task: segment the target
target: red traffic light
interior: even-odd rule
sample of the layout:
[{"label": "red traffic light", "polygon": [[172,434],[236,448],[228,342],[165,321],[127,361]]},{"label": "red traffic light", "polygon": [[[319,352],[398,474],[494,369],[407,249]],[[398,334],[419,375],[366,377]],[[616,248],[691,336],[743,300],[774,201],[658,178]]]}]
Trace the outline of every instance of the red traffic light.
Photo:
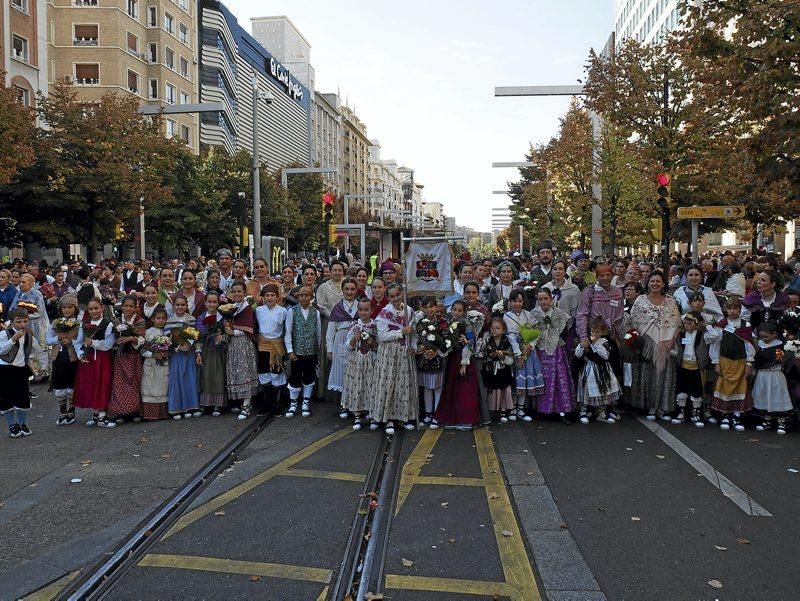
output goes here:
[{"label": "red traffic light", "polygon": [[323,196],[323,203],[326,205],[332,205],[334,201],[334,196],[330,193],[325,193]]},{"label": "red traffic light", "polygon": [[656,177],[656,183],[660,186],[669,186],[671,180],[671,176],[667,173],[659,173]]}]

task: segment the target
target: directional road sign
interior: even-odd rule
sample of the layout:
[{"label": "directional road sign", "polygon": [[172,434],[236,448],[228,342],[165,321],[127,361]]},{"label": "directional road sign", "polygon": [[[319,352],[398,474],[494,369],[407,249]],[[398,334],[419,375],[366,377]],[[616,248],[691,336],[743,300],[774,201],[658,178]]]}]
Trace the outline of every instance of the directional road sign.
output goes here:
[{"label": "directional road sign", "polygon": [[682,207],[677,209],[677,215],[678,219],[719,219],[740,218],[744,217],[746,213],[746,209],[744,205],[732,205],[730,206],[714,206],[692,207]]}]

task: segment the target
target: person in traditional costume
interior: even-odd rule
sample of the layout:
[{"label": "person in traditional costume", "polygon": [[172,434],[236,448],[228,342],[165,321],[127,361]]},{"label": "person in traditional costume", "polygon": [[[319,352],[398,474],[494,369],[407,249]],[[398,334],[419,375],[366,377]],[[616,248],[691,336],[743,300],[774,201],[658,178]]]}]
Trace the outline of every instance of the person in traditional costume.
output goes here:
[{"label": "person in traditional costume", "polygon": [[37,341],[39,350],[35,352],[31,362],[34,375],[37,379],[46,378],[49,373],[49,355],[45,352],[46,346],[46,337],[50,323],[47,313],[45,302],[42,293],[35,289],[35,280],[32,275],[25,273],[20,276],[19,290],[9,309],[23,308],[28,312],[29,320],[27,328]]},{"label": "person in traditional costume", "polygon": [[280,405],[280,395],[287,382],[284,366],[286,351],[284,340],[285,326],[288,312],[286,308],[278,304],[281,292],[279,287],[274,284],[266,284],[261,291],[261,305],[256,308],[255,314],[258,327],[257,345],[258,349],[258,376],[262,390],[258,404],[258,414],[266,414],[278,412]]},{"label": "person in traditional costume", "polygon": [[230,298],[234,307],[234,317],[225,320],[224,326],[228,339],[226,372],[229,402],[234,403],[234,409],[239,411],[238,420],[248,419],[252,407],[251,400],[257,393],[259,385],[256,350],[253,341],[255,321],[254,311],[245,297],[245,282],[236,279],[230,286],[229,290]]},{"label": "person in traditional costume", "polygon": [[32,432],[26,423],[26,416],[31,407],[29,378],[31,371],[28,364],[34,352],[42,352],[38,347],[38,342],[28,328],[29,320],[28,312],[22,308],[8,311],[9,326],[0,332],[0,391],[0,414],[4,415],[9,427],[10,437],[15,438],[30,436]]},{"label": "person in traditional costume", "polygon": [[0,323],[5,322],[6,318],[6,314],[10,311],[10,307],[19,290],[10,283],[11,275],[11,271],[6,269],[0,269]]},{"label": "person in traditional costume", "polygon": [[303,417],[311,417],[310,404],[317,375],[318,358],[322,350],[322,340],[321,317],[317,308],[311,305],[312,289],[303,285],[297,292],[298,304],[292,307],[287,316],[285,326],[284,343],[291,365],[288,387],[290,395],[290,405],[285,415],[286,419],[294,417],[298,411],[298,403],[302,391],[302,401],[300,405],[300,412]]},{"label": "person in traditional costume", "polygon": [[73,392],[78,362],[77,350],[75,344],[80,325],[78,318],[78,305],[77,296],[73,293],[68,293],[59,298],[59,315],[50,325],[46,341],[51,348],[51,383],[50,388],[59,402],[60,413],[56,425],[70,425],[75,423],[73,401]]},{"label": "person in traditional costume", "polygon": [[[205,293],[199,289],[195,272],[189,269],[184,269],[181,274],[181,287],[180,291],[170,296],[170,303],[179,294],[183,296],[187,300],[188,308],[187,312],[195,318],[202,314],[205,310]],[[166,308],[170,313],[170,306]]]},{"label": "person in traditional costume", "polygon": [[342,289],[343,297],[333,307],[330,313],[326,333],[326,340],[327,356],[330,367],[327,383],[327,388],[341,407],[340,416],[343,420],[349,417],[349,412],[341,405],[340,400],[348,358],[350,354],[346,346],[346,340],[349,329],[357,317],[358,302],[355,298],[357,291],[357,284],[354,279],[347,277],[342,280]]},{"label": "person in traditional costume", "polygon": [[498,266],[498,272],[501,280],[493,287],[489,294],[488,301],[488,307],[492,308],[501,301],[509,300],[511,292],[515,289],[515,283],[518,278],[518,271],[515,265],[509,261],[505,261]]},{"label": "person in traditional costume", "polygon": [[147,327],[152,327],[152,315],[156,308],[167,308],[158,301],[158,286],[152,283],[145,286],[142,297],[139,304],[139,311],[140,315],[145,321]]},{"label": "person in traditional costume", "polygon": [[467,316],[467,303],[462,300],[456,300],[452,305],[450,326],[458,335],[458,341],[447,359],[445,382],[440,403],[434,415],[435,419],[446,428],[470,429],[481,425],[480,394],[477,370],[475,366],[474,358],[477,341],[484,324],[483,315],[474,311],[472,322]]},{"label": "person in traditional costume", "polygon": [[590,324],[590,339],[578,345],[574,352],[579,365],[579,375],[577,387],[577,399],[580,409],[579,419],[582,424],[589,424],[589,410],[597,410],[597,421],[612,424],[616,422],[612,415],[613,405],[622,395],[621,388],[610,363],[611,349],[607,339],[608,331],[604,321],[596,317]]},{"label": "person in traditional costume", "polygon": [[536,398],[536,411],[541,414],[558,414],[563,422],[571,423],[567,415],[575,410],[575,405],[569,359],[567,355],[565,336],[571,324],[571,316],[553,305],[551,289],[542,287],[537,294],[537,303],[531,314],[536,328],[540,330],[540,334],[535,343],[537,356],[540,363],[544,381],[544,391]]},{"label": "person in traditional costume", "polygon": [[126,295],[133,293],[138,285],[143,279],[143,275],[141,271],[137,270],[133,260],[129,259],[126,259],[123,264],[123,269],[120,275],[119,290],[122,293]]},{"label": "person in traditional costume", "polygon": [[514,380],[512,368],[515,358],[522,357],[514,348],[508,335],[505,322],[500,316],[492,319],[489,332],[485,333],[478,345],[478,353],[483,359],[482,373],[487,392],[489,410],[499,413],[499,422],[504,423],[509,422],[509,415],[514,406],[512,398],[512,387]]},{"label": "person in traditional costume", "polygon": [[366,299],[369,300],[371,296],[371,289],[368,282],[369,278],[369,271],[364,267],[356,267],[354,276],[357,285],[356,300]]},{"label": "person in traditional costume", "polygon": [[141,421],[141,385],[143,365],[140,350],[144,344],[144,337],[146,330],[145,320],[137,313],[137,298],[133,295],[126,295],[122,301],[122,314],[120,320],[115,326],[115,355],[111,397],[108,409],[108,415],[119,423],[125,418],[131,418],[135,421]]},{"label": "person in traditional costume", "polygon": [[[353,430],[361,430],[363,420],[368,414],[370,407],[369,401],[377,380],[375,370],[378,344],[376,323],[371,316],[372,306],[369,298],[362,298],[358,303],[357,315],[359,319],[350,326],[345,341],[345,347],[349,353],[344,379],[341,402],[343,409],[354,415]],[[373,421],[376,430],[379,425]]]},{"label": "person in traditional costume", "polygon": [[686,285],[680,286],[673,295],[675,300],[678,304],[682,313],[688,313],[691,309],[690,303],[693,296],[698,293],[702,294],[705,300],[704,312],[710,316],[714,322],[718,321],[723,318],[723,312],[718,300],[711,287],[703,286],[703,273],[700,265],[691,265],[686,272]]},{"label": "person in traditional costume", "polygon": [[544,378],[539,358],[536,349],[536,322],[531,312],[523,308],[526,301],[525,293],[519,289],[514,289],[509,296],[508,309],[503,316],[508,334],[518,347],[520,356],[514,367],[515,385],[515,409],[508,415],[511,421],[518,419],[528,422],[533,419],[529,414],[530,406],[534,404],[533,399],[544,392]]},{"label": "person in traditional costume", "polygon": [[165,306],[169,315],[172,311],[170,298],[179,291],[179,287],[175,284],[175,273],[173,269],[169,267],[164,267],[159,271],[158,290],[158,295],[157,293],[158,302],[164,306]]},{"label": "person in traditional costume", "polygon": [[317,277],[317,269],[312,265],[306,265],[302,268],[300,276],[301,283],[293,288],[286,297],[284,302],[286,307],[289,308],[299,304],[297,297],[299,290],[304,286],[309,288],[312,292],[311,304],[315,304],[314,293],[316,287]]},{"label": "person in traditional costume", "polygon": [[541,287],[551,290],[553,306],[568,314],[571,319],[571,323],[565,335],[566,350],[567,356],[571,356],[577,344],[576,327],[575,322],[577,315],[577,311],[581,301],[581,290],[567,276],[567,262],[561,258],[553,262],[551,270],[552,279]]},{"label": "person in traditional costume", "polygon": [[274,278],[270,275],[268,262],[263,258],[259,257],[253,261],[253,267],[254,277],[246,281],[246,295],[252,298],[255,305],[261,305],[263,301],[262,291],[264,287],[271,284],[276,286],[280,289],[282,282]]},{"label": "person in traditional costume", "polygon": [[224,326],[221,315],[217,312],[220,302],[220,294],[216,292],[208,292],[205,299],[205,312],[197,318],[196,326],[200,333],[201,352],[195,356],[199,367],[199,403],[201,407],[211,408],[211,415],[217,417],[221,415],[221,409],[227,405],[227,394],[225,369],[226,361]]},{"label": "person in traditional costume", "polygon": [[197,383],[197,362],[195,354],[203,351],[199,343],[199,331],[195,328],[196,318],[189,312],[187,298],[178,293],[172,300],[173,313],[168,319],[165,327],[172,339],[172,346],[169,357],[168,410],[173,419],[178,420],[182,418],[199,417],[203,415],[199,408],[199,393]]},{"label": "person in traditional costume", "polygon": [[705,425],[702,408],[705,394],[706,371],[711,364],[709,349],[710,345],[717,336],[712,326],[706,323],[702,313],[691,311],[682,316],[684,333],[678,340],[676,344],[677,355],[676,392],[677,415],[672,418],[672,424],[684,423],[688,417],[694,426],[701,428]]},{"label": "person in traditional costume", "polygon": [[116,427],[116,423],[107,417],[107,411],[110,399],[113,374],[113,365],[112,350],[115,342],[113,322],[103,317],[103,302],[93,298],[87,306],[88,320],[82,323],[76,342],[80,362],[77,368],[74,391],[74,408],[88,409],[92,410],[92,417],[86,422],[86,426]]},{"label": "person in traditional costume", "polygon": [[742,301],[743,306],[748,310],[749,320],[753,328],[757,330],[761,323],[768,321],[777,322],[781,317],[788,306],[789,302],[787,295],[780,291],[783,285],[780,273],[772,270],[765,270],[758,276],[757,283],[758,289],[747,294]]},{"label": "person in traditional costume", "polygon": [[444,332],[448,326],[445,320],[437,316],[437,305],[435,297],[426,297],[421,300],[419,307],[421,312],[414,316],[417,329],[417,350],[415,356],[419,387],[423,388],[423,397],[425,408],[425,413],[422,423],[436,430],[440,425],[434,416],[440,402],[444,381],[445,358],[448,354],[446,348],[438,348],[435,343],[428,340],[429,335],[436,339],[435,331]]},{"label": "person in traditional costume", "polygon": [[417,374],[413,356],[415,349],[415,340],[410,336],[415,329],[411,326],[414,311],[403,302],[403,290],[401,285],[394,283],[387,287],[388,305],[381,311],[376,319],[379,342],[376,373],[380,379],[372,389],[370,415],[377,423],[384,423],[384,431],[390,435],[395,433],[395,421],[403,422],[406,429],[410,430],[414,428],[413,422],[418,418],[419,403]]},{"label": "person in traditional costume", "polygon": [[784,351],[784,343],[779,339],[775,321],[769,320],[761,323],[758,329],[758,340],[755,345],[756,349],[753,365],[755,372],[752,394],[754,407],[762,413],[762,419],[756,430],[763,431],[771,429],[774,419],[776,422],[776,433],[781,434],[786,434],[787,419],[793,412],[793,405],[783,367],[792,357],[786,357],[787,351]]},{"label": "person in traditional costume", "polygon": [[377,317],[380,312],[388,303],[388,298],[386,295],[386,281],[381,277],[376,276],[372,281],[371,288],[370,303],[371,301],[371,313],[370,315],[373,320]]},{"label": "person in traditional costume", "polygon": [[163,306],[159,306],[152,312],[151,319],[152,325],[145,331],[145,343],[141,351],[144,358],[143,373],[141,385],[142,401],[142,415],[145,420],[149,421],[169,418],[168,405],[169,367],[169,349],[171,345],[169,334],[165,328],[168,318],[167,311]]}]

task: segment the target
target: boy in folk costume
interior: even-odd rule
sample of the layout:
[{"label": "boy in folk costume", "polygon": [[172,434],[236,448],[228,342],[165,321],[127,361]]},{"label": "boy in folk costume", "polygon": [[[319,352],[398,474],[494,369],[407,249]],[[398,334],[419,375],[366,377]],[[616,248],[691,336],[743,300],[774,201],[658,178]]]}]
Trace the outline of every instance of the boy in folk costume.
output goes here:
[{"label": "boy in folk costume", "polygon": [[51,388],[55,397],[59,400],[60,416],[55,425],[70,425],[75,423],[72,399],[78,361],[77,351],[75,344],[80,324],[78,317],[78,305],[77,296],[73,293],[66,293],[59,300],[59,308],[60,316],[50,324],[46,341],[51,347],[52,370],[51,375]]},{"label": "boy in folk costume", "polygon": [[278,410],[281,388],[286,385],[286,375],[284,369],[284,358],[286,354],[286,350],[284,341],[285,325],[288,313],[287,309],[277,304],[279,299],[280,289],[276,284],[266,284],[261,291],[262,303],[255,311],[258,328],[257,346],[258,350],[258,369],[259,381],[262,387],[262,397],[259,403],[258,414],[271,413]]},{"label": "boy in folk costume", "polygon": [[0,386],[0,414],[4,414],[9,427],[10,437],[16,438],[33,434],[26,424],[26,415],[31,406],[30,399],[29,377],[31,373],[28,363],[33,352],[42,352],[37,341],[28,328],[29,320],[27,311],[22,309],[10,310],[8,316],[10,325],[7,329],[0,331]]},{"label": "boy in folk costume", "polygon": [[755,349],[752,343],[752,331],[749,323],[740,318],[742,303],[738,298],[733,297],[726,302],[727,317],[716,324],[718,336],[710,348],[710,357],[717,376],[717,380],[710,409],[721,414],[720,428],[727,431],[733,426],[735,430],[742,431],[746,428],[740,421],[741,413],[752,409],[752,401],[747,381],[750,376],[755,355]]},{"label": "boy in folk costume", "polygon": [[313,293],[309,286],[302,286],[297,293],[298,303],[287,314],[284,342],[291,364],[291,371],[289,379],[290,406],[284,417],[293,418],[298,410],[298,401],[302,390],[301,416],[306,417],[311,416],[310,402],[317,376],[316,372],[321,345],[321,319],[319,311],[309,304]]},{"label": "boy in folk costume", "polygon": [[[683,316],[684,334],[678,340],[676,347],[677,353],[676,402],[678,409],[676,416],[671,420],[673,424],[684,423],[688,414],[692,424],[700,428],[704,427],[702,412],[705,384],[706,370],[710,364],[709,347],[717,336],[712,326],[706,325],[702,313],[691,311]],[[687,398],[691,402],[687,411]]]}]

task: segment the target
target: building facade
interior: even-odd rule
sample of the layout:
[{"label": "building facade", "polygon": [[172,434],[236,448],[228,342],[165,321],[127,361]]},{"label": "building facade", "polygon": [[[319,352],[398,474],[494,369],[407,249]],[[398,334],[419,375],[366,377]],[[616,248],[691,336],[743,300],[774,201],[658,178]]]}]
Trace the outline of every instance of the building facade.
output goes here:
[{"label": "building facade", "polygon": [[491,226],[492,233],[498,233],[511,225],[511,216],[509,207],[492,207]]},{"label": "building facade", "polygon": [[241,150],[253,151],[254,81],[259,93],[269,92],[272,96],[271,103],[258,100],[258,146],[260,159],[270,171],[294,162],[308,167],[311,162],[311,93],[297,78],[250,34],[245,31],[224,4],[215,0],[201,0],[200,85],[200,103],[222,103],[223,111],[202,113],[200,129],[200,147],[221,147],[231,154]]},{"label": "building facade", "polygon": [[314,70],[310,63],[311,45],[289,18],[285,16],[272,16],[251,18],[252,35],[263,46],[269,49],[275,58],[279,61],[305,86],[313,93],[315,89],[315,77]]},{"label": "building facade", "polygon": [[323,167],[335,168],[338,173],[330,174],[322,174],[325,189],[340,197],[342,193],[342,188],[339,175],[342,162],[342,148],[343,134],[341,107],[341,101],[338,94],[315,92],[312,107],[312,151],[313,161],[316,166]]},{"label": "building facade", "polygon": [[[51,85],[66,77],[75,85],[81,101],[94,102],[109,92],[134,94],[143,105],[166,106],[197,103],[198,99],[198,29],[196,0],[83,0],[48,0],[46,22],[48,81]],[[181,137],[196,153],[199,147],[199,116],[196,112],[164,116],[165,135]]]},{"label": "building facade", "polygon": [[44,23],[47,9],[45,0],[11,0],[3,2],[0,8],[0,30],[3,36],[0,48],[0,67],[5,73],[5,85],[14,89],[20,102],[30,107],[35,107],[37,92],[47,92],[47,52]]},{"label": "building facade", "polygon": [[658,43],[671,31],[677,28],[680,22],[679,0],[615,0],[615,28],[617,39],[623,41],[628,38],[633,38],[643,43]]},{"label": "building facade", "polygon": [[[343,105],[341,109],[342,121],[342,136],[341,181],[342,193],[354,196],[364,196],[369,194],[369,149],[372,144],[367,136],[367,127],[350,107]],[[365,199],[360,200],[354,200],[352,206],[359,206],[362,211],[367,211],[370,203]]]},{"label": "building facade", "polygon": [[381,146],[378,140],[372,140],[369,150],[369,192],[379,197],[371,200],[370,205],[370,213],[379,218],[389,218],[394,222],[398,222],[404,208],[403,188],[398,169],[397,161],[393,159],[381,159]]}]

